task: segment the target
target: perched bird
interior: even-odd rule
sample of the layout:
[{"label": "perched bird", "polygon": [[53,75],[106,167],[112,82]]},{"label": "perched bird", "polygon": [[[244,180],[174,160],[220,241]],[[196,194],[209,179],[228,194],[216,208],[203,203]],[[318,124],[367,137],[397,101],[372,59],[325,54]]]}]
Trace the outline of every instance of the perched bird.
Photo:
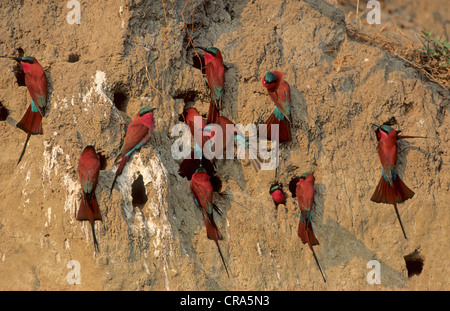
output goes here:
[{"label": "perched bird", "polygon": [[319,269],[322,275],[324,282],[327,282],[326,277],[320,265],[317,257],[312,246],[319,245],[319,242],[315,236],[313,231],[312,224],[312,209],[314,202],[314,188],[315,178],[312,173],[306,173],[301,175],[299,180],[296,184],[295,194],[300,211],[300,218],[298,230],[298,235],[303,243],[303,245],[307,243],[312,252]]},{"label": "perched bird", "polygon": [[274,123],[279,125],[279,142],[287,142],[292,140],[291,134],[290,123],[292,122],[291,117],[291,109],[290,86],[283,78],[284,74],[278,71],[274,71],[272,72],[267,72],[262,81],[263,86],[267,89],[269,95],[276,106],[273,112],[266,121],[267,127],[267,138],[271,140],[271,127]]},{"label": "perched bird", "polygon": [[47,105],[47,97],[48,93],[47,88],[47,80],[43,68],[35,58],[30,56],[26,56],[21,58],[12,58],[21,64],[23,70],[25,75],[25,83],[31,97],[31,103],[21,120],[18,122],[17,127],[23,130],[27,133],[27,138],[23,149],[18,161],[20,163],[31,135],[36,134],[43,134],[42,125],[42,118],[45,114],[45,109]]},{"label": "perched bird", "polygon": [[210,103],[208,115],[207,120],[208,123],[216,123],[215,115],[216,117],[216,111],[222,109],[223,89],[225,77],[225,69],[221,52],[218,48],[214,47],[202,48],[204,47],[198,47],[204,51],[205,67],[205,71],[207,82],[211,92],[211,96],[212,100]]},{"label": "perched bird", "polygon": [[102,221],[102,217],[95,194],[95,191],[98,181],[100,169],[100,158],[93,146],[89,145],[83,150],[78,163],[79,178],[82,189],[82,198],[76,219],[80,221],[88,220],[91,224],[95,250],[99,253],[99,248],[95,233],[95,229],[94,225],[96,220]]},{"label": "perched bird", "polygon": [[210,176],[206,172],[206,171],[203,167],[199,167],[196,171],[192,178],[190,182],[190,188],[193,194],[195,202],[197,206],[201,211],[203,215],[208,239],[214,240],[217,246],[221,259],[226,271],[229,277],[228,269],[221,251],[218,241],[224,239],[218,228],[214,220],[213,209],[215,209],[219,214],[221,213],[219,209],[213,202],[213,187],[210,181]]},{"label": "perched bird", "polygon": [[153,111],[158,108],[145,107],[141,108],[134,120],[129,124],[127,130],[124,143],[121,149],[121,151],[116,161],[117,162],[119,158],[121,158],[119,166],[117,170],[111,187],[110,194],[111,194],[115,183],[118,176],[121,174],[124,167],[133,152],[140,149],[144,145],[145,145],[150,138],[154,127],[154,118]]},{"label": "perched bird", "polygon": [[[234,155],[234,147],[235,141],[237,146],[244,150],[249,149],[249,158],[252,165],[257,173],[261,168],[261,160],[257,152],[257,148],[256,144],[251,144],[249,139],[236,127],[234,123],[227,118],[219,115],[217,118],[216,123],[206,125],[203,130],[210,139],[212,139],[215,144],[215,153],[231,152],[228,150],[233,150]],[[217,132],[222,132],[222,142],[216,133]],[[209,152],[213,152],[210,149]],[[220,130],[217,128],[220,127]]]},{"label": "perched bird", "polygon": [[382,167],[382,175],[373,195],[370,200],[377,203],[382,203],[393,204],[399,222],[405,239],[407,238],[399,213],[397,207],[397,203],[401,203],[408,199],[413,197],[415,193],[405,185],[399,176],[395,167],[397,163],[397,140],[405,138],[425,138],[427,137],[413,136],[407,136],[397,135],[401,131],[396,132],[390,125],[384,124],[380,126],[374,125],[378,127],[375,131],[378,143],[377,149]]},{"label": "perched bird", "polygon": [[278,207],[279,204],[285,204],[286,202],[286,197],[281,184],[275,184],[270,187],[270,191],[269,192],[272,197],[276,207]]},{"label": "perched bird", "polygon": [[[215,169],[214,165],[210,160],[206,159],[203,153],[203,147],[208,138],[201,133],[206,126],[206,122],[198,112],[196,108],[189,108],[183,113],[183,117],[186,123],[190,127],[191,134],[194,138],[194,147],[191,153],[190,158],[184,159],[181,163],[179,169],[179,175],[182,177],[186,177],[189,181],[196,170],[199,166],[203,166],[211,176],[215,173]],[[195,119],[198,120],[196,124]],[[198,135],[195,135],[197,131]]]}]

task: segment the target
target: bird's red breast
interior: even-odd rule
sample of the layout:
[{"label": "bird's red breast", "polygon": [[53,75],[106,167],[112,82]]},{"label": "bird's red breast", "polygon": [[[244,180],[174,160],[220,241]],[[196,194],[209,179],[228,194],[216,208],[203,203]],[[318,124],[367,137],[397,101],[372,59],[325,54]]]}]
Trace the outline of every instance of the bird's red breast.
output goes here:
[{"label": "bird's red breast", "polygon": [[92,182],[92,188],[95,190],[98,180],[100,169],[100,159],[94,148],[91,146],[87,146],[83,151],[80,157],[78,167],[79,172],[79,176],[81,184],[88,180]]},{"label": "bird's red breast", "polygon": [[280,190],[275,190],[275,191],[271,193],[271,195],[273,199],[275,204],[284,204],[285,202],[285,197],[284,193]]},{"label": "bird's red breast", "polygon": [[397,162],[397,132],[393,129],[387,134],[380,130],[376,133],[379,135],[379,140],[377,150],[383,167],[385,168],[389,167],[394,168]]},{"label": "bird's red breast", "polygon": [[25,63],[26,62],[21,63],[25,74],[25,83],[30,94],[33,100],[37,105],[41,107],[45,106],[47,98],[47,80],[43,68],[35,58],[33,64]]},{"label": "bird's red breast", "polygon": [[192,177],[190,184],[190,188],[201,207],[207,212],[210,203],[212,207],[213,188],[209,178],[208,174],[204,172],[198,172],[200,173],[195,173]]}]

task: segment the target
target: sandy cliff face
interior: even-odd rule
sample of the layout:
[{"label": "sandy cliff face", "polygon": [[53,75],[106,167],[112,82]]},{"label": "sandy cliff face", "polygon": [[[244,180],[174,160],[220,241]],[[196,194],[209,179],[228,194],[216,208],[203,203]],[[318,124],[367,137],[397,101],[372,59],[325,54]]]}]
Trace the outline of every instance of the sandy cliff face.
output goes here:
[{"label": "sandy cliff face", "polygon": [[[347,36],[344,11],[324,1],[175,1],[118,1],[99,2],[81,1],[81,24],[68,24],[66,17],[71,10],[64,1],[12,1],[1,4],[0,55],[18,55],[19,50],[38,59],[45,69],[49,83],[49,110],[43,121],[44,135],[31,137],[22,162],[16,165],[27,134],[15,127],[29,105],[30,97],[25,86],[18,84],[15,61],[0,57],[0,100],[9,112],[8,120],[0,122],[0,290],[399,290],[450,289],[448,274],[449,240],[449,91],[425,79],[401,60],[377,47],[361,43]],[[194,65],[194,54],[189,37],[199,46],[217,46],[222,52],[226,67],[223,115],[242,125],[263,123],[273,110],[273,105],[261,84],[261,77],[269,70],[281,70],[291,87],[293,141],[281,146],[279,170],[254,172],[248,161],[219,160],[217,174],[223,181],[222,190],[231,195],[214,197],[224,213],[215,219],[224,236],[220,244],[232,276],[228,278],[219,258],[214,242],[207,239],[202,215],[193,202],[188,181],[178,175],[179,160],[173,159],[171,130],[184,108],[194,106],[204,115],[207,111],[206,89],[201,73]],[[382,173],[371,123],[382,123],[393,117],[398,121],[395,127],[406,134],[428,136],[428,139],[401,141],[398,167],[401,178],[416,193],[413,198],[398,206],[409,240],[404,240],[392,206],[369,201]],[[310,251],[297,237],[298,209],[289,192],[286,204],[275,209],[268,188],[276,181],[283,183],[286,190],[291,178],[313,170],[316,180],[313,224],[320,245],[315,248],[329,281],[323,282]],[[81,196],[77,168],[80,153],[86,144],[93,144],[102,156],[102,168],[96,193],[104,220],[95,224],[101,252],[94,253],[90,224],[74,219]],[[144,104],[157,108],[154,132],[148,144],[131,158],[110,198],[109,191],[116,169],[114,161],[119,152],[127,126]],[[366,280],[370,259],[381,263],[381,285],[370,285]],[[414,259],[424,262],[422,273],[409,277],[404,257],[415,252]],[[80,284],[69,284],[72,268],[71,259],[80,263]],[[335,61],[343,55],[351,55],[351,61],[338,72]]]}]

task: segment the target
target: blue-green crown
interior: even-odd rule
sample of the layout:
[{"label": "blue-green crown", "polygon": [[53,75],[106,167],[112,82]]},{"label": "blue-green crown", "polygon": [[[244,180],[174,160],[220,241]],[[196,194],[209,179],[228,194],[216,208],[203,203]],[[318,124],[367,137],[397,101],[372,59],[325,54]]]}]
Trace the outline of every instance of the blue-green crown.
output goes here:
[{"label": "blue-green crown", "polygon": [[206,173],[206,169],[202,167],[198,167],[200,168],[197,168],[196,173]]},{"label": "blue-green crown", "polygon": [[389,134],[392,129],[392,127],[388,125],[384,124],[385,125],[381,125],[380,128],[385,132],[388,134]]},{"label": "blue-green crown", "polygon": [[146,114],[152,112],[154,112],[152,111],[156,109],[154,108],[152,108],[147,106],[142,108],[141,108],[139,112],[139,116],[141,116],[141,117]]},{"label": "blue-green crown", "polygon": [[218,48],[214,47],[210,47],[206,48],[206,51],[211,54],[215,57],[219,51]]},{"label": "blue-green crown", "polygon": [[279,185],[275,185],[271,187],[270,190],[270,194],[276,191],[277,190],[281,190],[281,186]]},{"label": "blue-green crown", "polygon": [[277,81],[277,76],[272,72],[267,72],[264,79],[266,83],[273,83]]},{"label": "blue-green crown", "polygon": [[34,57],[30,56],[24,56],[26,57],[22,57],[21,60],[22,62],[31,63],[31,64],[34,63]]}]

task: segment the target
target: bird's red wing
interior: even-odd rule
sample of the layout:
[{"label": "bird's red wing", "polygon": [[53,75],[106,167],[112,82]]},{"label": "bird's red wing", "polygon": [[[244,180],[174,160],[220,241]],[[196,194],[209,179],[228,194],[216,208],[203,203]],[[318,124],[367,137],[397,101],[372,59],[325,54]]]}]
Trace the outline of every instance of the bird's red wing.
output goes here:
[{"label": "bird's red wing", "polygon": [[306,210],[311,208],[313,203],[313,196],[312,198],[302,193],[301,194],[297,194],[298,203],[301,210]]},{"label": "bird's red wing", "polygon": [[79,175],[81,183],[86,182],[84,181],[90,180],[93,185],[94,190],[98,182],[99,175],[100,169],[100,161],[96,154],[87,153],[83,153],[80,159],[78,168],[79,170]]},{"label": "bird's red wing", "polygon": [[278,100],[280,104],[288,102],[289,103],[291,103],[290,88],[289,84],[285,81],[284,80],[280,82],[277,92],[278,98]]},{"label": "bird's red wing", "polygon": [[[33,100],[40,110],[45,107],[46,107],[47,103],[47,82],[45,74],[42,69],[37,69],[35,70],[30,70],[30,72],[26,74],[25,78],[25,82],[28,90]],[[42,110],[41,113],[42,115]]]},{"label": "bird's red wing", "polygon": [[211,89],[217,87],[221,88],[224,84],[224,74],[225,70],[224,68],[223,59],[219,51],[214,59],[214,60],[207,64],[205,70],[208,82],[209,85]]},{"label": "bird's red wing", "polygon": [[281,81],[278,88],[276,92],[276,102],[274,99],[274,101],[276,105],[286,118],[290,121],[291,121],[291,106],[290,87],[289,85],[285,80]]},{"label": "bird's red wing", "polygon": [[148,128],[141,122],[137,119],[135,119],[129,124],[126,135],[123,147],[122,148],[122,156],[123,156],[131,150],[139,143],[141,142],[143,138],[147,135],[148,131]]},{"label": "bird's red wing", "polygon": [[191,180],[191,189],[197,201],[205,212],[208,210],[208,203],[211,203],[211,208],[212,206],[212,199],[213,189],[208,177],[206,173],[203,173],[206,178],[199,178],[200,176],[195,174]]},{"label": "bird's red wing", "polygon": [[296,195],[300,209],[303,210],[311,209],[312,206],[314,201],[314,186],[309,185],[306,181],[304,181],[299,185],[297,186]]}]

